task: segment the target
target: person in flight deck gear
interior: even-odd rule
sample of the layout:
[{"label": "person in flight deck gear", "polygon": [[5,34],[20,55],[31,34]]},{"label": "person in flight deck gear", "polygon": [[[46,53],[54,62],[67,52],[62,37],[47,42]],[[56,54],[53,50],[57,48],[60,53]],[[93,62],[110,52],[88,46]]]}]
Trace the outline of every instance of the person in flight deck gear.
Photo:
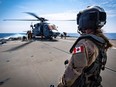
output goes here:
[{"label": "person in flight deck gear", "polygon": [[70,53],[72,53],[72,56],[64,73],[57,87],[102,87],[101,83],[102,79],[100,75],[100,71],[105,69],[105,66],[107,58],[106,52],[108,48],[112,47],[112,45],[107,38],[103,33],[101,29],[106,23],[106,13],[103,8],[102,8],[98,6],[90,6],[85,9],[86,10],[81,11],[77,14],[77,18],[78,30],[81,34],[81,35],[74,44],[70,50]]},{"label": "person in flight deck gear", "polygon": [[29,29],[29,31],[27,31],[28,40],[31,40],[32,38],[32,33]]}]

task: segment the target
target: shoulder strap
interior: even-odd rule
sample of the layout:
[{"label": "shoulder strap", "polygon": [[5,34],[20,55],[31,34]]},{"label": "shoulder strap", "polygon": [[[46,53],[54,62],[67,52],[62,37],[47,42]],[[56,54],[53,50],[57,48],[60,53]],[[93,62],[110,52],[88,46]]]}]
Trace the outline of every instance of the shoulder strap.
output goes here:
[{"label": "shoulder strap", "polygon": [[103,47],[105,44],[105,43],[104,39],[95,35],[89,34],[85,34],[87,35],[83,35],[77,39],[71,48],[69,52],[72,53],[73,50],[77,43],[82,39],[88,39],[92,41],[96,44],[99,45],[96,43],[100,43]]}]

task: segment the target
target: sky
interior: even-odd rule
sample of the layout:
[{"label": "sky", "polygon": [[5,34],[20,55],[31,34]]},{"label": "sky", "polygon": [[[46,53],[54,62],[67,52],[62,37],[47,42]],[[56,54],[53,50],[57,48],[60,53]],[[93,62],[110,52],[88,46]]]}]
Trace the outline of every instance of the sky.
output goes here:
[{"label": "sky", "polygon": [[[30,24],[34,24],[38,22],[26,21],[2,21],[5,19],[35,19],[35,18],[29,15],[24,13],[25,12],[32,12],[39,16],[40,17],[44,17],[49,20],[76,20],[77,13],[82,10],[83,10],[88,6],[92,6],[96,5],[102,7],[106,11],[107,15],[107,22],[105,26],[103,27],[103,31],[106,33],[116,33],[116,0],[0,0],[0,33],[23,33],[23,32],[31,29],[30,26]],[[47,21],[50,23],[54,24],[59,27],[58,28],[59,32],[75,33],[77,32],[77,28],[76,21]]]}]

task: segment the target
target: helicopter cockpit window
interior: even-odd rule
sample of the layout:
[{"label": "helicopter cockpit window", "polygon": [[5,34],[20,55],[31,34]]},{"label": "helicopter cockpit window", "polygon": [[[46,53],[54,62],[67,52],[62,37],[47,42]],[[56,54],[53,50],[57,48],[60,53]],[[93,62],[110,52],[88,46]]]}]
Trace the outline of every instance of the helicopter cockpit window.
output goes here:
[{"label": "helicopter cockpit window", "polygon": [[49,29],[52,30],[57,30],[56,26],[54,25],[49,25]]}]

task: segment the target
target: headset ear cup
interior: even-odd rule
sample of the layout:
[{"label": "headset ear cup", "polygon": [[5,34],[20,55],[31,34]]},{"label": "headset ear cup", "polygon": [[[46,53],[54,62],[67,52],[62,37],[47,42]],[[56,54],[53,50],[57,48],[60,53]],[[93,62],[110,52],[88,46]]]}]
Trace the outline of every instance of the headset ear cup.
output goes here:
[{"label": "headset ear cup", "polygon": [[77,23],[79,26],[79,19],[81,14],[80,11],[77,15]]}]

